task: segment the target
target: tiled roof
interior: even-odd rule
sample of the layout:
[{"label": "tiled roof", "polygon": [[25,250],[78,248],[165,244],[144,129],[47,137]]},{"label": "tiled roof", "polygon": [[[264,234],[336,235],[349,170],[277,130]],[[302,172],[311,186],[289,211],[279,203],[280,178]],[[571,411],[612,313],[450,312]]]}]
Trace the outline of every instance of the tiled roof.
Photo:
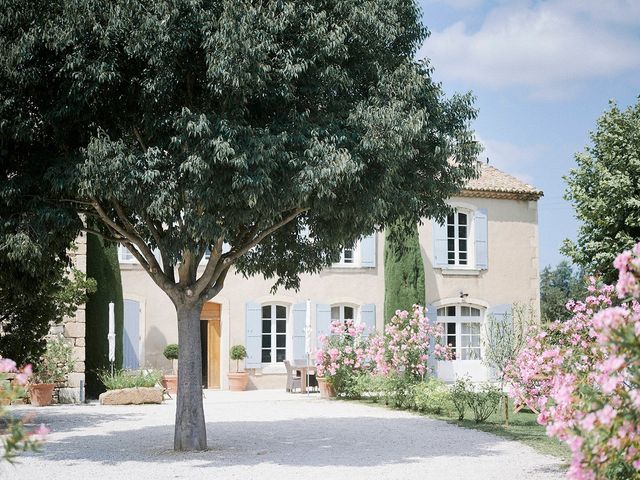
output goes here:
[{"label": "tiled roof", "polygon": [[460,193],[461,196],[495,198],[507,198],[529,200],[536,200],[543,196],[543,192],[511,175],[501,171],[494,167],[483,163],[479,163],[480,171],[480,176],[476,179],[470,180]]}]

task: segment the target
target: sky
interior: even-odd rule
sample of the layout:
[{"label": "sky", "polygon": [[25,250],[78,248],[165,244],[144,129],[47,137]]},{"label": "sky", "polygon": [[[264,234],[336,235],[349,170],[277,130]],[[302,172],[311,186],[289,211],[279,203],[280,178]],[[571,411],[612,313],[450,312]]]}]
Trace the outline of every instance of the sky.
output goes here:
[{"label": "sky", "polygon": [[418,53],[418,58],[428,58],[435,70],[434,78],[442,84],[446,94],[473,91],[480,114],[474,124],[476,135],[485,148],[481,158],[488,158],[491,165],[512,174],[542,190],[544,194],[539,204],[540,267],[554,265],[565,258],[558,251],[565,238],[575,239],[578,227],[571,204],[563,199],[566,187],[563,177],[575,166],[574,155],[590,144],[589,133],[595,129],[597,119],[608,107],[611,99],[624,108],[635,103],[640,95],[640,0],[552,0],[542,1],[496,0],[420,0],[424,23],[432,33]]}]

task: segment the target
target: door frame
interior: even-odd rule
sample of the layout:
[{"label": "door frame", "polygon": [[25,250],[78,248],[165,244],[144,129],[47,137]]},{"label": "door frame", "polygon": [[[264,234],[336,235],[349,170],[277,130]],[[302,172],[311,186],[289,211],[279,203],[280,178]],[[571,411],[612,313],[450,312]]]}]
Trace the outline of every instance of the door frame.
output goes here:
[{"label": "door frame", "polygon": [[[207,322],[206,333],[207,331],[207,389],[222,389],[222,313],[223,307],[220,302],[210,301],[203,304],[203,310],[206,304],[210,304],[217,305],[218,309],[218,318],[203,318],[201,313],[200,322]],[[217,371],[211,368],[212,364],[212,359],[217,360],[218,367]],[[217,344],[213,341],[215,338],[216,322],[218,327]],[[217,385],[212,387],[213,381],[217,375]]]},{"label": "door frame", "polygon": [[[122,337],[124,342],[125,319],[124,318],[124,301],[127,300],[138,302],[139,308],[139,323],[138,327],[139,333],[138,354],[139,368],[143,368],[146,364],[145,351],[146,326],[145,305],[145,298],[137,295],[125,294],[127,295],[123,295],[123,302]],[[124,360],[124,349],[123,351],[123,362]]]}]

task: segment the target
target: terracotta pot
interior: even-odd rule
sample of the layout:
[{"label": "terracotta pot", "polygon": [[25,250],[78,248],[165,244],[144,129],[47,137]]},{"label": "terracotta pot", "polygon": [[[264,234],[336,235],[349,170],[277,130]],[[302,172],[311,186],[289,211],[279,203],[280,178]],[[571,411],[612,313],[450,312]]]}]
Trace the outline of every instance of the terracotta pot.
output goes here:
[{"label": "terracotta pot", "polygon": [[248,385],[249,377],[248,372],[241,372],[237,373],[228,373],[229,389],[231,391],[244,391]]},{"label": "terracotta pot", "polygon": [[326,379],[322,377],[317,377],[320,393],[321,398],[335,398],[337,395],[333,384]]},{"label": "terracotta pot", "polygon": [[177,375],[171,374],[166,374],[168,375],[163,375],[161,382],[162,386],[170,393],[177,393],[178,384],[177,383]]},{"label": "terracotta pot", "polygon": [[30,401],[32,405],[37,406],[46,406],[52,404],[53,393],[55,384],[32,384],[29,389],[30,395]]}]

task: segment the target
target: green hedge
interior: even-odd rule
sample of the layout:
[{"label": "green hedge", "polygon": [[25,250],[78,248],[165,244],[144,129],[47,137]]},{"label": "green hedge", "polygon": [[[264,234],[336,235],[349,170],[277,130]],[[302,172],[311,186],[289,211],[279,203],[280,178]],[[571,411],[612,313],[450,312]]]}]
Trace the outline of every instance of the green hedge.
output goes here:
[{"label": "green hedge", "polygon": [[115,303],[116,353],[115,367],[120,369],[122,365],[123,327],[123,298],[119,264],[116,245],[106,242],[101,238],[92,234],[88,234],[87,241],[87,276],[97,280],[97,291],[89,297],[86,310],[86,391],[88,397],[95,398],[105,389],[99,378],[99,372],[109,369],[107,336],[108,332],[108,324],[109,302]]}]

